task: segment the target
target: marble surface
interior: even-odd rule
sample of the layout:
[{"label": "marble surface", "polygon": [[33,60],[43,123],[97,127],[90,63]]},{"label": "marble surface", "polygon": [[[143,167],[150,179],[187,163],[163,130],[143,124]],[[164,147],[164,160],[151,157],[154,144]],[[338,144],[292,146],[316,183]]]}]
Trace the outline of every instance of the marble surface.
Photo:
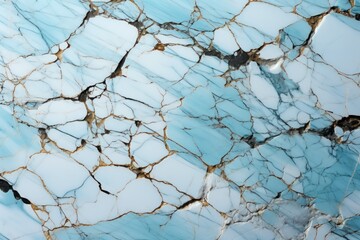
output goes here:
[{"label": "marble surface", "polygon": [[0,239],[69,239],[202,239],[206,240],[259,239],[360,239],[360,0],[263,0],[259,1],[233,0],[98,0],[0,0]]}]

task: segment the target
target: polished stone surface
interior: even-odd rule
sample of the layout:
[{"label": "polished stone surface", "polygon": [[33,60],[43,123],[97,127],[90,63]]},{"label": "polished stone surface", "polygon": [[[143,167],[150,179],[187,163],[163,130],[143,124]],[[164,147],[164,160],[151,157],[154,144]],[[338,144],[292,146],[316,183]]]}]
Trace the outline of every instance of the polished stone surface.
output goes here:
[{"label": "polished stone surface", "polygon": [[0,239],[126,239],[218,239],[360,239],[360,0],[271,0],[254,1],[238,0],[98,0],[0,0]]}]

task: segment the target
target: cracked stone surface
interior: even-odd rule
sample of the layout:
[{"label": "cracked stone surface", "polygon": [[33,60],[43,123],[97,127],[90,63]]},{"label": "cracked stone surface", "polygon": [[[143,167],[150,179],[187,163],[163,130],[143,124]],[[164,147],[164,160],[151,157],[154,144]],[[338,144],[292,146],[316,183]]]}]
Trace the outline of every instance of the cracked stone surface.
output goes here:
[{"label": "cracked stone surface", "polygon": [[0,239],[57,239],[61,240],[84,239],[202,239],[206,240],[255,239],[360,239],[360,0],[221,0],[98,0],[0,0]]}]

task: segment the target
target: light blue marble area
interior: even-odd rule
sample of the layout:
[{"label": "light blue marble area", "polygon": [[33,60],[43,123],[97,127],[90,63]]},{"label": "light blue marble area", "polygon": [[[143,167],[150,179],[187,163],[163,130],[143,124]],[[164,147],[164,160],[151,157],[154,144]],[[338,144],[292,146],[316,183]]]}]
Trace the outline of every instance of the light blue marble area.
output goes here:
[{"label": "light blue marble area", "polygon": [[242,0],[98,0],[0,0],[0,240],[74,240],[78,239],[101,240],[176,240],[251,240],[255,239],[360,240],[360,0],[273,0],[250,1]]}]

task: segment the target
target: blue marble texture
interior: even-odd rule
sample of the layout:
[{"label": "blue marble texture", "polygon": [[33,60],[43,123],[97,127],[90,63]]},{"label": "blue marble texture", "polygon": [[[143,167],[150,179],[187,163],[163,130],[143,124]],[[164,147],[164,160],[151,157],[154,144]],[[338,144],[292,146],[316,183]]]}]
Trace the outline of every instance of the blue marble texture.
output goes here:
[{"label": "blue marble texture", "polygon": [[250,1],[242,0],[181,0],[0,0],[0,239],[57,239],[61,240],[90,239],[238,240],[267,239],[360,239],[360,0],[273,0]]}]

